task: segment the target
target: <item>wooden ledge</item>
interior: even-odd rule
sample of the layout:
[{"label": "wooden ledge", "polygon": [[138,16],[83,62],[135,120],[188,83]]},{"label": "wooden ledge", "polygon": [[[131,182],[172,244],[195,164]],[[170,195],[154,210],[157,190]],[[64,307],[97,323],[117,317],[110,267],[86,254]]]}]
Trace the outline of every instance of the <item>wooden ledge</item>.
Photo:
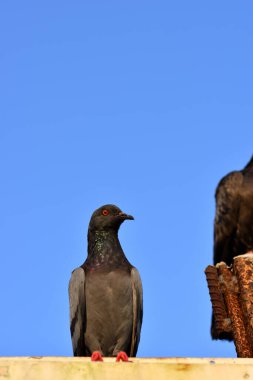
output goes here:
[{"label": "wooden ledge", "polygon": [[54,357],[0,357],[0,380],[84,380],[88,379],[97,380],[131,380],[135,379],[142,380],[206,380],[221,379],[238,380],[253,379],[253,359],[190,358],[132,358],[132,363],[116,363],[114,358],[105,358],[103,363],[99,362],[95,363],[90,361],[90,358]]}]

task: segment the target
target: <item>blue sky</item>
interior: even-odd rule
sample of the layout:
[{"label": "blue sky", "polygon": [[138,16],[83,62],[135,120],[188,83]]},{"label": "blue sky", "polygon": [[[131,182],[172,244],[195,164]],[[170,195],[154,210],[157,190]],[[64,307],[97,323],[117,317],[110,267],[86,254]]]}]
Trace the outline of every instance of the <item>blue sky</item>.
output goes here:
[{"label": "blue sky", "polygon": [[169,356],[224,357],[235,356],[234,344],[211,341],[209,333],[211,308],[203,270],[212,260],[212,246],[215,188],[220,178],[231,170],[243,168],[253,153],[252,100],[253,76],[253,43],[252,2],[248,1],[92,1],[14,1],[0,4],[0,78],[0,129],[1,215],[0,222],[1,238],[0,295],[2,306],[0,320],[0,355],[72,355],[69,327],[67,287],[71,271],[83,263],[86,256],[86,233],[91,213],[99,206],[110,202],[136,217],[134,222],[125,222],[120,229],[120,239],[127,257],[140,270],[144,289],[144,321],[138,355],[146,357]]}]

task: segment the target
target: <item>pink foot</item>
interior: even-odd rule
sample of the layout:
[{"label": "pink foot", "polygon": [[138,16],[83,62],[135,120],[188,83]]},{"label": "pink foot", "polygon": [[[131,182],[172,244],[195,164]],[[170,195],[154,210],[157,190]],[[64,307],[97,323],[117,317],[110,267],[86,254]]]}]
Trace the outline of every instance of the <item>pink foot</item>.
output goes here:
[{"label": "pink foot", "polygon": [[103,359],[101,353],[99,351],[95,351],[92,353],[91,360],[92,361],[103,361]]},{"label": "pink foot", "polygon": [[120,362],[122,360],[124,362],[129,362],[129,361],[128,357],[126,353],[122,351],[120,351],[117,356],[116,358],[116,362]]}]

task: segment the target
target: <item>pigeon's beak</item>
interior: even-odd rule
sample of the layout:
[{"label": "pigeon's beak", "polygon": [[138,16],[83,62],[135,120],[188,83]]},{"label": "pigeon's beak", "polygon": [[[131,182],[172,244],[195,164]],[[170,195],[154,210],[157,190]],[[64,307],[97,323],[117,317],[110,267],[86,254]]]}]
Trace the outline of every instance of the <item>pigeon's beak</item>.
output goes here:
[{"label": "pigeon's beak", "polygon": [[123,220],[134,220],[134,217],[123,212],[120,212],[119,215]]}]

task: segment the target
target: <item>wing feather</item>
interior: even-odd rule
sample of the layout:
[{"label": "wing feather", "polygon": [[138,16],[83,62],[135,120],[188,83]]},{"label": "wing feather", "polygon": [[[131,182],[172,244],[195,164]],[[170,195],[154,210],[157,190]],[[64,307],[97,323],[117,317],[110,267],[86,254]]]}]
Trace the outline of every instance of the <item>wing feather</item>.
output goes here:
[{"label": "wing feather", "polygon": [[236,233],[240,203],[240,189],[243,182],[243,174],[238,171],[230,173],[221,180],[216,189],[216,211],[214,225],[214,264],[224,260],[228,265],[232,263],[233,256],[232,247],[233,239]]},{"label": "wing feather", "polygon": [[136,268],[132,268],[131,273],[131,277],[133,293],[133,328],[131,345],[130,356],[136,356],[137,351],[140,338],[140,334],[142,322],[143,314],[143,295],[142,284],[140,276],[138,271]]},{"label": "wing feather", "polygon": [[86,317],[85,308],[86,308],[85,301],[85,271],[81,268],[76,268],[72,273],[71,278],[69,284],[69,292],[70,314],[70,326],[72,342],[74,356],[85,356],[85,348],[84,333],[86,321]]}]

